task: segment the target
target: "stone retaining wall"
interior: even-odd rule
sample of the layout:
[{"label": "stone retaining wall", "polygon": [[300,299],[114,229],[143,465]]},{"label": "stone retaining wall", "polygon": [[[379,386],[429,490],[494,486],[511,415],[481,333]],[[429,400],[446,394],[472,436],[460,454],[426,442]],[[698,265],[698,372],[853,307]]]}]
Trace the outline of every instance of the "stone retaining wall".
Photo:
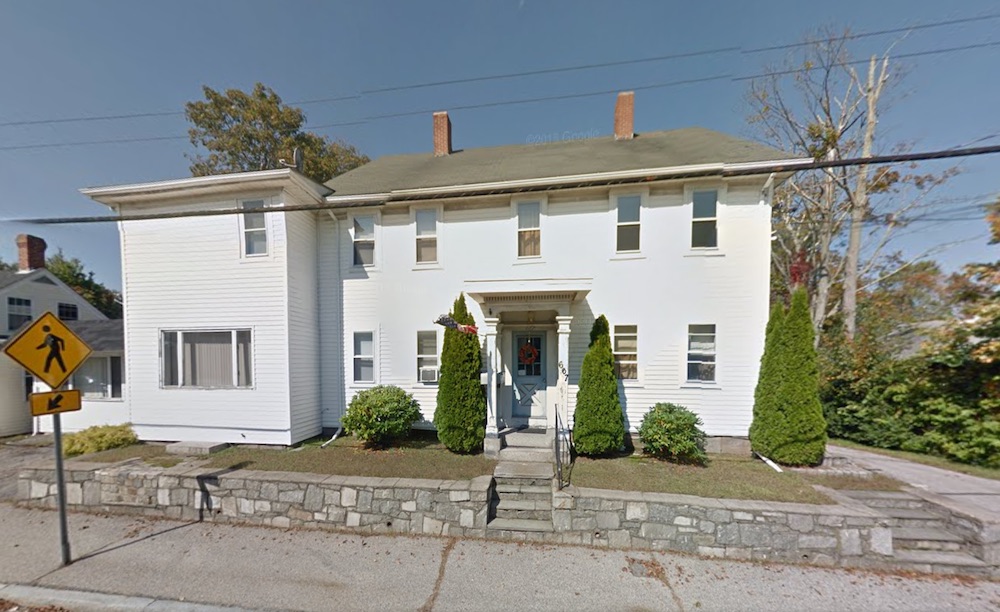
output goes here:
[{"label": "stone retaining wall", "polygon": [[[699,498],[690,496],[601,490],[571,487],[553,493],[553,533],[495,531],[487,528],[492,477],[484,476],[465,481],[365,478],[248,470],[222,471],[181,465],[166,469],[149,467],[133,461],[109,466],[70,461],[66,463],[68,505],[81,509],[134,513],[178,519],[270,525],[275,527],[310,526],[344,529],[366,533],[386,532],[500,538],[627,548],[682,551],[727,558],[776,560],[847,566],[871,566],[892,558],[892,536],[885,517],[865,507],[842,504],[828,506]],[[19,498],[35,505],[55,506],[55,473],[50,467],[23,469],[19,481]]]}]

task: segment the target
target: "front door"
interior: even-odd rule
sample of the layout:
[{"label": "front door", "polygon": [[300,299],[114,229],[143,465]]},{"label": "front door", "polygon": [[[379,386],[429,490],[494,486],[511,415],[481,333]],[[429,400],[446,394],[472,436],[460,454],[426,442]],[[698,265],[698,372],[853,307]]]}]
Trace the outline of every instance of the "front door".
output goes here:
[{"label": "front door", "polygon": [[545,335],[541,333],[514,333],[513,401],[512,412],[513,420],[519,424],[531,424],[545,419],[545,392],[546,388],[545,371]]}]

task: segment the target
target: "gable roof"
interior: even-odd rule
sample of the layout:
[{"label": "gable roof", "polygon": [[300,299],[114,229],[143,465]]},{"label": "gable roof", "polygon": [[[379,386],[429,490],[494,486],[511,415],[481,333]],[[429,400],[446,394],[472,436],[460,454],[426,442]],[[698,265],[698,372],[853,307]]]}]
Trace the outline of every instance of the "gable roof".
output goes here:
[{"label": "gable roof", "polygon": [[774,148],[704,128],[694,127],[681,129],[640,134],[629,140],[616,141],[613,136],[535,144],[509,145],[456,151],[448,155],[436,157],[431,153],[385,156],[332,179],[325,184],[333,190],[333,197],[387,193],[398,190],[467,185],[654,168],[693,166],[698,164],[762,162],[788,160],[792,155]]},{"label": "gable roof", "polygon": [[0,290],[4,289],[21,281],[38,275],[38,270],[34,270],[30,272],[26,273],[19,272],[15,270],[16,271],[0,271]]},{"label": "gable roof", "polygon": [[[78,336],[95,352],[124,352],[124,340],[123,319],[105,319],[103,320],[66,321],[62,322]],[[28,321],[17,329],[12,331],[9,337],[0,339],[0,346],[4,345],[19,334],[24,329],[33,323]]]}]

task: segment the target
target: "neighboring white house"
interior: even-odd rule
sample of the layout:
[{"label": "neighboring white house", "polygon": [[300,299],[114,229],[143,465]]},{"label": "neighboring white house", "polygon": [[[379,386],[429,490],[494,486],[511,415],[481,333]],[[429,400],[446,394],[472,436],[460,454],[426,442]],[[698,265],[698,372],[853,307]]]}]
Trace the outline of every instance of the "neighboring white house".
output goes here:
[{"label": "neighboring white house", "polygon": [[[771,174],[755,171],[788,161],[780,151],[699,127],[634,135],[631,92],[618,96],[614,137],[461,150],[451,148],[451,125],[446,112],[434,115],[434,153],[383,157],[321,186],[288,169],[84,189],[83,193],[123,214],[157,213],[161,218],[120,222],[125,308],[126,391],[133,425],[143,439],[291,444],[337,426],[353,394],[375,384],[398,384],[416,397],[427,420],[433,419],[442,328],[431,323],[463,292],[485,347],[488,406],[487,437],[512,426],[555,427],[557,415],[570,424],[581,365],[595,317],[603,313],[610,320],[628,426],[635,431],[644,413],[656,402],[680,403],[699,413],[709,436],[747,436],[768,309]],[[204,216],[173,218],[169,214],[195,211]]]},{"label": "neighboring white house", "polygon": [[[3,316],[0,320],[0,344],[4,343],[20,328],[46,312],[52,312],[76,331],[76,325],[107,320],[106,316],[45,268],[45,255],[46,243],[40,238],[28,235],[18,235],[17,240],[19,255],[19,270],[0,272],[0,308]],[[0,437],[41,430],[43,424],[39,421],[34,428],[26,395],[32,390],[46,390],[44,383],[36,382],[16,363],[4,355],[0,355]],[[79,413],[67,413],[63,420],[68,431],[89,426],[87,418],[105,410],[106,405],[95,401],[97,390],[90,381],[102,364],[107,369],[106,377],[110,382],[113,356],[117,360],[118,378],[121,371],[121,342],[116,348],[105,344],[103,353],[96,353],[83,364],[69,384],[91,388],[84,392],[86,410]],[[123,409],[120,416],[116,410],[108,416],[108,422],[119,421],[125,414]],[[123,406],[119,384],[119,397],[112,400],[115,406]],[[101,336],[91,334],[92,339]]]}]

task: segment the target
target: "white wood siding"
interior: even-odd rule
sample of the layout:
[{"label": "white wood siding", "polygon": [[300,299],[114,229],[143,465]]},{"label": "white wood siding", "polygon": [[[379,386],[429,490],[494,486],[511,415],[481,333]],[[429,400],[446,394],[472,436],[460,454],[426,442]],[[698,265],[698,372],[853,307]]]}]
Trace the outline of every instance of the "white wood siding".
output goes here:
[{"label": "white wood siding", "polygon": [[[288,266],[284,214],[267,213],[268,255],[264,257],[243,257],[240,218],[232,215],[127,222],[120,224],[126,321],[125,326],[126,388],[134,427],[142,439],[288,444],[292,442],[289,387]],[[246,389],[185,389],[160,387],[160,330],[224,330],[251,329],[253,386]],[[143,211],[158,212],[236,207],[238,200],[213,201],[141,206]],[[248,194],[243,199],[265,199],[272,207],[281,204],[280,193]]]},{"label": "white wood siding", "polygon": [[[605,314],[612,325],[638,325],[639,380],[622,384],[622,396],[631,430],[637,428],[643,415],[655,402],[668,401],[688,406],[702,417],[708,435],[747,436],[767,314],[770,235],[770,210],[760,198],[761,183],[700,183],[698,188],[722,188],[718,213],[719,249],[699,252],[690,248],[692,205],[681,181],[656,188],[645,198],[641,218],[641,254],[622,258],[615,253],[615,212],[606,189],[549,195],[541,226],[541,259],[528,261],[516,259],[516,217],[510,198],[445,203],[438,231],[439,266],[415,267],[415,231],[408,210],[382,211],[376,246],[376,265],[372,268],[353,267],[350,217],[340,212],[339,236],[343,318],[345,403],[362,387],[352,381],[352,339],[354,331],[375,331],[377,384],[398,384],[419,399],[425,417],[432,420],[437,386],[418,384],[416,377],[416,331],[436,329],[431,320],[446,312],[467,281],[535,279],[592,278],[592,289],[585,301],[574,305],[570,346],[570,408],[574,402],[580,366],[589,341],[589,329],[596,315]],[[686,345],[688,324],[715,323],[717,331],[717,384],[702,387],[686,384]],[[336,275],[324,273],[320,299],[323,305],[338,303]],[[324,398],[336,395],[336,377],[323,375]],[[335,263],[328,244],[321,257],[325,265]],[[467,302],[480,324],[484,316],[472,300]],[[324,233],[333,223],[322,223],[321,240],[330,240]],[[550,361],[555,361],[555,341],[550,342]],[[337,326],[328,320],[324,329],[335,332]],[[371,208],[353,214],[372,214]]]},{"label": "white wood siding", "polygon": [[322,409],[321,422],[323,427],[338,427],[345,408],[345,377],[344,354],[345,350],[343,320],[343,291],[339,248],[342,223],[338,223],[327,214],[321,214],[317,222],[318,244],[318,285],[320,305],[319,317],[321,382],[320,387]]},{"label": "white wood siding", "polygon": [[[0,290],[0,312],[2,316],[0,320],[0,336],[6,336],[15,330],[8,329],[8,297],[27,299],[31,300],[31,311],[32,319],[36,319],[48,310],[58,316],[58,303],[75,304],[78,309],[78,320],[102,320],[108,318],[77,293],[57,279],[54,275],[47,271],[37,276],[24,280]],[[53,284],[38,280],[43,277],[49,279]]]},{"label": "white wood siding", "polygon": [[29,433],[32,431],[32,426],[30,410],[25,397],[25,374],[23,369],[5,355],[0,355],[0,437]]}]

